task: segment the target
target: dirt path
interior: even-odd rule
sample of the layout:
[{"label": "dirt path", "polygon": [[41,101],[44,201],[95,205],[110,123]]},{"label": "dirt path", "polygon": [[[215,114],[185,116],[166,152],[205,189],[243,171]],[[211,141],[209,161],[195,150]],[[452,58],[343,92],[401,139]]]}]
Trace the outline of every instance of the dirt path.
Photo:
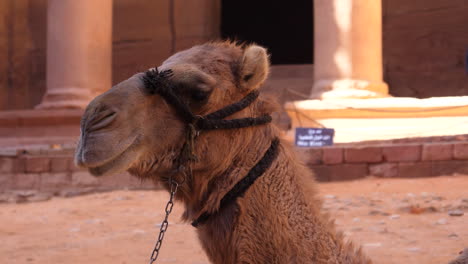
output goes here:
[{"label": "dirt path", "polygon": [[[0,263],[27,263],[46,264],[65,263],[69,264],[96,263],[102,264],[113,263],[146,263],[159,228],[168,194],[162,191],[116,191],[72,198],[55,198],[49,201],[24,204],[0,204]],[[468,245],[468,216],[449,216],[447,211],[459,209],[468,213],[468,176],[452,176],[445,177],[418,179],[368,179],[350,182],[320,184],[321,194],[324,198],[324,206],[336,219],[338,227],[351,239],[362,245],[364,249],[376,263],[445,263],[454,258],[456,253]],[[180,223],[178,219],[182,211],[181,205],[177,204],[171,219],[171,224],[162,249],[159,263],[185,263],[194,264],[209,263],[198,242],[193,228],[187,224]]]}]

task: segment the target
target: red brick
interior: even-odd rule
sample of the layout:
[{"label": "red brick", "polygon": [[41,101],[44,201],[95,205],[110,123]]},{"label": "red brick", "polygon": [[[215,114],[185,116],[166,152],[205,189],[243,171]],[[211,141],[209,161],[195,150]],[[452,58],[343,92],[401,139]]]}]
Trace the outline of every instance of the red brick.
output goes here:
[{"label": "red brick", "polygon": [[[13,158],[11,159],[12,163],[12,167],[10,172],[13,173],[23,173],[27,170],[25,169],[26,163],[26,159],[24,158]],[[8,161],[4,168],[6,170],[8,167]]]},{"label": "red brick", "polygon": [[432,167],[431,162],[404,162],[398,164],[399,177],[412,178],[424,177],[428,177],[433,176],[432,171]]},{"label": "red brick", "polygon": [[434,161],[447,160],[451,160],[452,158],[453,148],[453,144],[447,143],[437,143],[433,144],[424,144],[422,148],[422,160],[425,161]]},{"label": "red brick", "polygon": [[368,175],[368,168],[366,164],[342,164],[338,165],[327,165],[311,166],[312,170],[316,173],[316,179],[319,181],[335,181],[352,180],[365,177]]},{"label": "red brick", "polygon": [[75,186],[80,186],[84,187],[97,186],[101,183],[100,182],[98,178],[93,176],[88,172],[82,171],[84,172],[73,172],[72,175],[72,185]]},{"label": "red brick", "polygon": [[317,181],[322,182],[326,182],[330,181],[330,178],[331,170],[329,165],[313,165],[315,166],[310,166],[314,174],[314,177]]},{"label": "red brick", "polygon": [[13,173],[15,168],[15,160],[17,159],[11,158],[0,158],[0,173]]},{"label": "red brick", "polygon": [[70,170],[69,165],[70,167],[70,162],[71,158],[69,157],[51,157],[50,160],[50,171],[53,172],[66,172]]},{"label": "red brick", "polygon": [[344,150],[344,157],[346,162],[349,163],[374,163],[381,162],[382,160],[382,148],[380,147],[365,147],[359,148],[355,147],[357,148],[348,148]]},{"label": "red brick", "polygon": [[25,169],[26,167],[26,172],[30,173],[34,173],[47,172],[50,170],[50,159],[47,157],[27,157],[26,160]]},{"label": "red brick", "polygon": [[447,161],[436,161],[432,162],[432,175],[434,176],[451,175],[455,173],[466,174],[468,174],[468,161],[462,160],[449,160]]},{"label": "red brick", "polygon": [[3,191],[12,189],[14,186],[14,174],[8,173],[0,173],[0,191]]},{"label": "red brick", "polygon": [[70,173],[66,172],[62,172],[58,173],[41,173],[40,176],[41,177],[40,188],[42,190],[57,190],[57,191],[71,186],[71,177]]},{"label": "red brick", "polygon": [[419,145],[397,145],[393,146],[384,146],[382,152],[383,150],[383,156],[385,161],[395,162],[408,161],[420,161],[421,159],[421,146]]},{"label": "red brick", "polygon": [[19,173],[15,175],[14,184],[14,188],[17,189],[31,190],[32,189],[38,189],[40,184],[40,175],[35,173]]},{"label": "red brick", "polygon": [[105,176],[99,178],[99,187],[102,187],[104,189],[155,189],[155,184],[151,180],[147,180],[143,181],[140,179],[127,173],[118,173],[120,174],[109,176],[110,177]]},{"label": "red brick", "polygon": [[398,177],[398,164],[396,163],[383,163],[381,164],[369,165],[369,171],[370,175],[380,177]]},{"label": "red brick", "polygon": [[331,147],[329,148],[323,148],[323,150],[322,159],[324,164],[339,164],[343,163],[343,148]]},{"label": "red brick", "polygon": [[310,165],[321,164],[322,162],[322,149],[320,148],[297,148],[297,152],[300,157],[305,163],[305,164]]},{"label": "red brick", "polygon": [[457,159],[468,159],[468,143],[456,143],[454,144],[453,155],[456,160]]}]

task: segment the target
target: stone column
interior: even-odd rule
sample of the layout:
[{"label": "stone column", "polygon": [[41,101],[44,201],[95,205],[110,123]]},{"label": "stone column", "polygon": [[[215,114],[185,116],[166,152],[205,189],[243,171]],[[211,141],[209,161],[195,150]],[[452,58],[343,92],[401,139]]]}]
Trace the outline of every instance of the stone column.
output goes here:
[{"label": "stone column", "polygon": [[315,33],[314,54],[314,84],[310,98],[321,99],[346,98],[371,98],[388,96],[388,85],[383,82],[382,63],[382,23],[381,0],[314,0]]},{"label": "stone column", "polygon": [[84,108],[92,98],[111,87],[112,24],[112,0],[48,0],[47,35],[47,90],[41,104],[36,107],[42,109],[61,108]]}]

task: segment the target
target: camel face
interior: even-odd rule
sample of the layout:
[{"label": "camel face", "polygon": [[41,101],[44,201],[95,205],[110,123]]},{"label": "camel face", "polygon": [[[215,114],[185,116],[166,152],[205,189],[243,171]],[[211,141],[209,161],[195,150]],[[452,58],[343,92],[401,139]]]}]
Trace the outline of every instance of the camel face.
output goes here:
[{"label": "camel face", "polygon": [[[145,89],[143,73],[139,73],[113,87],[108,91],[94,99],[87,107],[81,121],[81,134],[75,156],[75,163],[81,167],[88,168],[91,173],[96,176],[130,170],[140,175],[150,172],[163,172],[171,169],[171,163],[183,143],[186,126],[178,115],[175,109],[158,94],[149,94]],[[174,54],[158,67],[159,71],[171,70],[173,74],[169,80],[173,85],[177,95],[188,105],[193,113],[201,115],[214,111],[240,99],[253,89],[257,88],[265,80],[268,70],[268,59],[265,49],[254,45],[245,48],[229,43],[208,43]]]}]

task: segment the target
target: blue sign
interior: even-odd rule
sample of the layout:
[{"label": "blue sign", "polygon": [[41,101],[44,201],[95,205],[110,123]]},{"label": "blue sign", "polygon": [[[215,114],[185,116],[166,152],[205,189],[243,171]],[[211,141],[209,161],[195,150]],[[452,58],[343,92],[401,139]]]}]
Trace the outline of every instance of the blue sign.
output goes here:
[{"label": "blue sign", "polygon": [[313,147],[326,146],[333,145],[334,129],[324,128],[311,128],[297,127],[295,133],[295,145],[299,147]]}]

